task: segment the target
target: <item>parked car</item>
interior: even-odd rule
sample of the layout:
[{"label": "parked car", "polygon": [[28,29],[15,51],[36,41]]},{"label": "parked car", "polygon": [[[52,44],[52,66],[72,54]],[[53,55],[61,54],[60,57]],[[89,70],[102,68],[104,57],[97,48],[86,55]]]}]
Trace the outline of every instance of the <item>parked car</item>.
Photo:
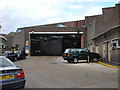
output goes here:
[{"label": "parked car", "polygon": [[10,51],[6,51],[3,53],[3,57],[4,56],[12,61],[16,61],[17,59],[17,54],[13,53],[15,52]]},{"label": "parked car", "polygon": [[38,56],[43,56],[47,55],[44,51],[40,50],[36,50],[32,52],[33,55]]},{"label": "parked car", "polygon": [[1,51],[0,49],[0,54],[1,56],[4,52],[5,51]]},{"label": "parked car", "polygon": [[64,60],[67,60],[68,62],[69,63],[74,62],[72,63],[76,63],[80,60],[87,60],[88,62],[91,61],[98,61],[98,60],[100,57],[100,55],[96,53],[93,53],[86,49],[72,48],[68,48],[70,49],[66,49],[63,55]]},{"label": "parked car", "polygon": [[10,90],[23,89],[25,85],[26,79],[25,80],[25,75],[23,69],[20,68],[14,64],[7,58],[3,56],[0,56],[0,89],[5,90]]},{"label": "parked car", "polygon": [[16,51],[13,53],[17,54],[17,60],[27,59],[26,58],[26,53],[23,51]]}]

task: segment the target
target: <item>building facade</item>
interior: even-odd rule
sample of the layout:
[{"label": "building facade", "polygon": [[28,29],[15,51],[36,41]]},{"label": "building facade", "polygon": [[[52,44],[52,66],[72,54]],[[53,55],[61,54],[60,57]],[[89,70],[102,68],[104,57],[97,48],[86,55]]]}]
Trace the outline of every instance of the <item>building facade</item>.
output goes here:
[{"label": "building facade", "polygon": [[[20,50],[26,49],[25,50],[27,49],[27,52],[31,54],[29,55],[62,55],[62,54],[66,48],[84,48],[84,39],[83,34],[86,28],[82,27],[70,27],[66,26],[63,24],[53,24],[49,25],[45,25],[35,26],[19,28],[18,29],[16,33],[13,38],[12,45],[12,46],[16,47],[17,45]],[[27,47],[26,45],[27,42]]]},{"label": "building facade", "polygon": [[[55,55],[55,53],[58,52],[56,55],[61,55],[66,48],[76,48],[74,47],[81,48],[88,48],[91,52],[95,52],[100,54],[101,58],[101,60],[108,62],[114,63],[116,64],[120,64],[120,40],[120,4],[117,4],[113,7],[104,8],[102,9],[102,13],[101,15],[87,16],[86,15],[85,20],[81,20],[66,22],[51,24],[44,25],[34,26],[19,28],[17,29],[16,34],[12,37],[11,46],[13,47],[17,47],[21,50],[25,50],[27,49],[31,55],[39,55],[40,52],[47,53],[43,55]],[[48,49],[51,52],[47,52]]]},{"label": "building facade", "polygon": [[119,37],[120,29],[120,4],[116,4],[115,7],[104,8],[102,9],[103,13],[102,15],[90,16],[89,16],[85,18],[85,22],[87,26],[87,48],[91,50],[92,52],[96,52],[100,54],[101,56],[101,60],[102,60],[113,63],[120,64],[119,62],[120,58],[119,56],[120,52],[119,43],[120,45],[120,35]]}]

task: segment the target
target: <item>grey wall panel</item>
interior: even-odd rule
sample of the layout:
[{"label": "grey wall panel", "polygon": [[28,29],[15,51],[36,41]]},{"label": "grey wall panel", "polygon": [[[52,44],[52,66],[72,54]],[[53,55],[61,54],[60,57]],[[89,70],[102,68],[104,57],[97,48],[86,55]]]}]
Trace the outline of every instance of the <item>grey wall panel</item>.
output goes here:
[{"label": "grey wall panel", "polygon": [[25,46],[25,35],[24,37],[25,34],[23,30],[22,32],[20,32],[14,35],[12,43],[12,47],[13,46],[19,45],[19,49],[22,50],[23,50],[23,49]]},{"label": "grey wall panel", "polygon": [[44,41],[40,44],[41,50],[45,52],[47,56],[48,55],[61,55],[62,53],[62,40],[53,40],[49,41]]}]

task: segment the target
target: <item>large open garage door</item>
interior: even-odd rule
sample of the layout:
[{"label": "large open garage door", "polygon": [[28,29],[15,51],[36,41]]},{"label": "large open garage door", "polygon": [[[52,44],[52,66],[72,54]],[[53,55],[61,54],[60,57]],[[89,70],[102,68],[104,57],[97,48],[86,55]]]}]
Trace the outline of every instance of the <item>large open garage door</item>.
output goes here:
[{"label": "large open garage door", "polygon": [[65,49],[70,48],[80,48],[81,46],[81,34],[74,34],[70,33],[72,34],[30,34],[30,43],[31,41],[30,46],[30,52],[32,56],[34,56],[39,55],[37,56],[44,55],[50,56],[55,55],[62,55],[65,50]]}]

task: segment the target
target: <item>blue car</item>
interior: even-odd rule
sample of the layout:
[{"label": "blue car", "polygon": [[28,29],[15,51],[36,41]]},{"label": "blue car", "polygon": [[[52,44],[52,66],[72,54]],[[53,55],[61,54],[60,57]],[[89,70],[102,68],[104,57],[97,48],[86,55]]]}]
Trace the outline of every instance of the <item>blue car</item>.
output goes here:
[{"label": "blue car", "polygon": [[18,67],[10,61],[10,60],[3,56],[0,56],[0,90],[2,89],[3,90],[8,90],[23,89],[25,86],[25,81],[26,83],[25,75],[23,69],[22,69]]}]

